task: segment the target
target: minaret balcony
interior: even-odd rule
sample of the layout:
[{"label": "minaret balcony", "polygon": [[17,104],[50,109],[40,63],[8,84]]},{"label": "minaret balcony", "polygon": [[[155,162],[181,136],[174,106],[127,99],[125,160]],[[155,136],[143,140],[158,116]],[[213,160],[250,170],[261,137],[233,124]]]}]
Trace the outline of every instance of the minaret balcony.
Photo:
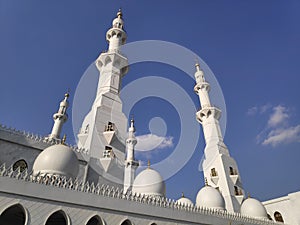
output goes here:
[{"label": "minaret balcony", "polygon": [[219,120],[219,119],[221,115],[221,110],[216,107],[206,107],[204,108],[203,106],[203,108],[196,112],[196,117],[199,122],[202,123],[203,121],[211,116],[212,116],[216,119]]},{"label": "minaret balcony", "polygon": [[203,90],[203,89],[207,91],[208,93],[210,90],[210,84],[204,81],[204,82],[197,83],[194,88],[194,92],[198,94],[199,90]]}]

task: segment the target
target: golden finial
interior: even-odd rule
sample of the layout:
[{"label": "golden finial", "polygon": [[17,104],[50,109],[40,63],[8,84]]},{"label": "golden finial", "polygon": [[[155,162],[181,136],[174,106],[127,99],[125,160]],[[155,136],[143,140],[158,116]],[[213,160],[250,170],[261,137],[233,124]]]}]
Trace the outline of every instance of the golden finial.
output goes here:
[{"label": "golden finial", "polygon": [[247,198],[251,198],[250,192],[247,193]]},{"label": "golden finial", "polygon": [[68,93],[70,93],[70,89],[68,88],[67,92],[65,94],[65,98],[69,98],[70,94]]},{"label": "golden finial", "polygon": [[131,123],[134,123],[134,115],[132,113],[131,118]]},{"label": "golden finial", "polygon": [[205,179],[205,186],[208,186],[208,182],[206,176]]},{"label": "golden finial", "polygon": [[119,9],[117,15],[118,18],[122,18],[122,11],[120,7]]},{"label": "golden finial", "polygon": [[148,165],[148,169],[150,169],[150,160],[148,160],[147,167]]},{"label": "golden finial", "polygon": [[61,141],[61,144],[65,145],[66,139],[66,135],[65,133]]},{"label": "golden finial", "polygon": [[199,61],[196,57],[195,62],[195,66],[197,71],[199,71],[200,70],[200,66]]}]

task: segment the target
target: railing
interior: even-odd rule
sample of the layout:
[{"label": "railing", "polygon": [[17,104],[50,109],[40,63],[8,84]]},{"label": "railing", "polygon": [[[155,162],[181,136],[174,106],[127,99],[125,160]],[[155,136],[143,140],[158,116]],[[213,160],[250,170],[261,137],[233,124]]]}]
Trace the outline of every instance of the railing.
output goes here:
[{"label": "railing", "polygon": [[11,165],[8,169],[4,164],[0,166],[0,177],[8,177],[19,180],[25,182],[38,183],[36,184],[50,186],[58,188],[62,188],[77,191],[84,192],[101,196],[109,197],[128,201],[132,201],[137,202],[143,204],[154,205],[154,206],[187,211],[191,213],[199,213],[204,215],[208,215],[233,221],[238,221],[243,223],[262,224],[282,224],[271,221],[266,218],[261,219],[255,218],[248,216],[243,215],[239,213],[230,213],[224,210],[188,205],[183,204],[179,203],[174,200],[163,197],[158,197],[129,192],[124,193],[122,189],[108,186],[110,185],[101,184],[103,185],[91,183],[76,179],[74,180],[61,176],[46,174],[41,174],[33,175],[33,173],[26,170],[22,172],[18,169],[14,171]]}]

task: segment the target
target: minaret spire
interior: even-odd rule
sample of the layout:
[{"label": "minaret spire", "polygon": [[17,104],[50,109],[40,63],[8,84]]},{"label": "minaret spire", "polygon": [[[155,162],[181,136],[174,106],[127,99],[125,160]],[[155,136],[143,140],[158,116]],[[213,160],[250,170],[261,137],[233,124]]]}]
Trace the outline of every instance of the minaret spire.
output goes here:
[{"label": "minaret spire", "polygon": [[205,155],[205,159],[203,162],[203,169],[206,185],[208,185],[219,189],[223,196],[226,204],[226,210],[232,212],[238,212],[242,201],[244,197],[241,180],[238,171],[236,161],[230,156],[226,145],[224,144],[219,122],[221,115],[221,110],[211,104],[210,97],[209,98],[210,84],[205,79],[203,71],[198,63],[195,64],[196,70],[195,75],[196,83],[194,90],[199,97],[201,107],[196,114],[197,121],[202,124],[206,146],[204,151]]},{"label": "minaret spire", "polygon": [[64,97],[64,99],[60,102],[60,106],[59,107],[58,112],[53,115],[54,124],[50,135],[48,137],[49,140],[53,140],[52,139],[56,140],[60,140],[60,136],[63,124],[67,121],[68,117],[68,116],[66,112],[69,105],[68,100],[69,96],[69,92],[67,92]]},{"label": "minaret spire", "polygon": [[108,30],[106,34],[106,38],[109,43],[109,47],[108,51],[118,51],[121,45],[125,44],[127,37],[127,36],[123,28],[124,26],[124,22],[122,18],[123,16],[121,9],[122,8],[120,8],[117,14],[117,17],[113,20],[112,24],[112,28]]},{"label": "minaret spire", "polygon": [[135,176],[135,172],[139,164],[135,159],[134,154],[134,150],[135,146],[137,143],[137,139],[136,139],[134,134],[135,130],[134,123],[134,119],[132,118],[130,122],[130,126],[128,130],[128,137],[126,140],[126,147],[127,153],[125,162],[124,181],[124,192],[126,192],[132,188],[132,186]]}]

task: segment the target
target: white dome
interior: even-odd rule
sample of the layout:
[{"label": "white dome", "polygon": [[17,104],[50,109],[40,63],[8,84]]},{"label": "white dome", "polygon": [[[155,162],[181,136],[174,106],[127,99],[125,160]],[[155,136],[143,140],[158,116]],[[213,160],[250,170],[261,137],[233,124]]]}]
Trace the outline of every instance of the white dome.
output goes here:
[{"label": "white dome", "polygon": [[187,206],[193,206],[193,202],[189,199],[183,196],[184,197],[179,198],[176,202],[179,204]]},{"label": "white dome", "polygon": [[204,186],[198,193],[196,199],[196,204],[197,206],[211,208],[224,210],[225,208],[225,202],[223,197],[220,192],[216,189],[210,186]]},{"label": "white dome", "polygon": [[134,193],[139,193],[152,196],[159,196],[164,197],[166,192],[165,183],[162,177],[158,172],[153,169],[149,168],[147,168],[138,174],[134,181],[132,191]]},{"label": "white dome", "polygon": [[75,178],[77,176],[79,169],[79,165],[77,157],[74,151],[69,147],[65,145],[61,144],[56,144],[58,145],[53,145],[43,150],[38,156],[35,161],[33,166],[33,170],[34,174],[40,173],[41,174],[48,174],[61,175],[63,176]]},{"label": "white dome", "polygon": [[244,200],[241,206],[240,211],[241,214],[249,216],[263,218],[267,218],[267,212],[265,208],[261,202],[257,200],[252,198],[247,198],[249,199]]}]

